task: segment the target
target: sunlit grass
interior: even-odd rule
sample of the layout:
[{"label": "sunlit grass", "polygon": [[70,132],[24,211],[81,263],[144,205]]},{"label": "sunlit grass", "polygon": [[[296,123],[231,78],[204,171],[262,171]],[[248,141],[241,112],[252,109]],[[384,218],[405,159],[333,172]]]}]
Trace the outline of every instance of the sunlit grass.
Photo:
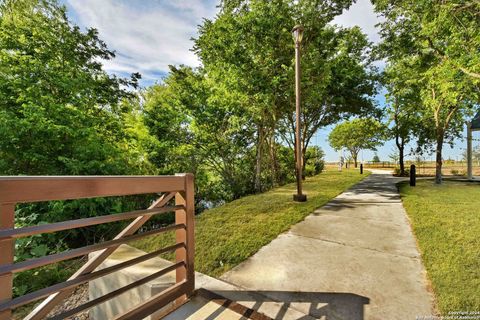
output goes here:
[{"label": "sunlit grass", "polygon": [[411,187],[406,183],[399,185],[404,205],[412,222],[414,232],[417,238],[427,272],[437,299],[438,306],[442,314],[446,315],[452,311],[480,311],[480,184],[458,182],[445,180],[443,185],[437,186],[430,180],[419,180],[416,187]]},{"label": "sunlit grass", "polygon": [[[357,170],[345,170],[341,173],[335,169],[307,179],[304,183],[304,191],[308,197],[308,201],[304,203],[296,203],[291,199],[296,190],[296,184],[291,184],[277,188],[266,193],[244,197],[222,206],[208,210],[196,217],[196,240],[195,266],[196,270],[213,276],[218,276],[242,262],[274,239],[281,233],[288,230],[292,225],[301,221],[315,209],[321,206],[368,175],[367,173],[361,176]],[[136,247],[148,252],[174,243],[173,234],[163,234],[131,243]]]}]

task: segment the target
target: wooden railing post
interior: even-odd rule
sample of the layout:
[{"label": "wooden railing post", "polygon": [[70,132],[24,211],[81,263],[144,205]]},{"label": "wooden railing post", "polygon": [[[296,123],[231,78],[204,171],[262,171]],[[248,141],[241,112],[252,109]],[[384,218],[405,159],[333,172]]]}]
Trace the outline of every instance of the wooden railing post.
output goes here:
[{"label": "wooden railing post", "polygon": [[186,173],[188,174],[178,174],[185,177],[185,189],[182,191],[177,193],[175,197],[175,205],[184,205],[186,209],[178,210],[176,212],[175,224],[185,224],[186,228],[176,230],[176,242],[185,244],[185,248],[180,248],[176,250],[176,262],[185,262],[185,268],[178,268],[176,272],[176,282],[178,283],[186,279],[186,295],[176,300],[178,304],[182,302],[193,293],[195,285],[194,262],[194,175]]},{"label": "wooden railing post", "polygon": [[[0,229],[10,229],[14,227],[14,216],[15,204],[0,204]],[[12,264],[14,260],[14,239],[4,239],[0,241],[0,266],[10,264]],[[12,298],[13,288],[13,273],[9,273],[4,275],[0,276],[0,303],[8,301]],[[7,320],[11,319],[11,310],[7,310],[0,313],[0,320]]]}]

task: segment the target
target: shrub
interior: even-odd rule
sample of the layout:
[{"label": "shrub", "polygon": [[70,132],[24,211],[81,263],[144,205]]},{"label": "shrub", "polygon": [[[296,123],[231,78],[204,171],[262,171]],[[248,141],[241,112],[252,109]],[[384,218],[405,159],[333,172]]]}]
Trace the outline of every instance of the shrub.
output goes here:
[{"label": "shrub", "polygon": [[452,175],[458,176],[462,176],[466,175],[466,171],[462,170],[452,169],[450,171]]},{"label": "shrub", "polygon": [[[394,170],[394,176],[401,176],[400,167],[395,167]],[[404,171],[404,175],[402,176],[409,176],[410,174],[410,170],[409,168],[405,168]]]},{"label": "shrub", "polygon": [[306,157],[306,162],[304,175],[307,176],[311,176],[322,173],[323,172],[325,164],[324,159],[324,154],[323,150],[319,147],[318,146],[315,146],[307,148],[305,159]]}]

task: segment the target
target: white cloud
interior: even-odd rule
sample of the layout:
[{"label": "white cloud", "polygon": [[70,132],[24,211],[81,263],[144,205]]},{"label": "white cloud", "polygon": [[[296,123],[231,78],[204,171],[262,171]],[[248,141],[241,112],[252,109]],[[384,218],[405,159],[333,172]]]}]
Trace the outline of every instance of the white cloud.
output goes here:
[{"label": "white cloud", "polygon": [[[67,4],[74,22],[84,27],[94,27],[99,30],[100,38],[106,42],[109,48],[116,51],[117,55],[115,59],[104,62],[104,66],[107,71],[118,74],[140,72],[144,79],[150,82],[159,78],[159,74],[167,72],[169,64],[184,64],[198,67],[199,62],[196,56],[190,50],[193,44],[190,39],[196,35],[198,25],[202,23],[202,18],[213,18],[219,9],[215,7],[219,0],[144,0],[140,1],[112,0],[61,0]],[[375,25],[379,20],[373,11],[373,7],[369,0],[359,0],[332,22],[347,27],[359,25],[369,37],[371,41],[378,42],[379,38]]]},{"label": "white cloud", "polygon": [[213,18],[217,11],[215,3],[211,1],[192,1],[182,0],[146,1],[92,0],[66,0],[69,10],[73,10],[72,15],[74,22],[82,26],[98,28],[101,39],[105,41],[110,49],[115,50],[117,54],[115,59],[104,62],[104,66],[107,71],[114,73],[124,73],[141,72],[144,79],[151,80],[158,79],[158,73],[167,72],[169,64],[185,64],[193,66],[199,65],[199,61],[190,50],[193,44],[190,39],[196,35],[197,25],[201,24],[203,18]]},{"label": "white cloud", "polygon": [[375,43],[379,43],[380,37],[378,31],[375,25],[381,21],[374,12],[374,8],[370,0],[359,0],[355,3],[347,10],[333,20],[333,23],[341,26],[348,27],[358,26],[368,35],[369,39]]}]

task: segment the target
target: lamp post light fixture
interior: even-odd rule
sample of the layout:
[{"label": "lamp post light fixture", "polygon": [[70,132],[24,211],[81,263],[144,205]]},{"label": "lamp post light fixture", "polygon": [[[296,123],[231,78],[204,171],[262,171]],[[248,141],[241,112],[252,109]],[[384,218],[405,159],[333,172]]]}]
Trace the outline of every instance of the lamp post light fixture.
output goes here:
[{"label": "lamp post light fixture", "polygon": [[301,136],[301,119],[300,117],[301,111],[300,107],[301,103],[301,96],[300,83],[301,79],[300,52],[300,46],[302,41],[304,28],[300,25],[297,25],[293,28],[292,33],[295,44],[295,84],[296,106],[296,131],[295,135],[296,141],[295,145],[296,149],[296,170],[297,190],[297,194],[293,195],[293,200],[299,202],[305,202],[307,199],[306,195],[302,194],[302,164],[303,156],[302,158]]}]

